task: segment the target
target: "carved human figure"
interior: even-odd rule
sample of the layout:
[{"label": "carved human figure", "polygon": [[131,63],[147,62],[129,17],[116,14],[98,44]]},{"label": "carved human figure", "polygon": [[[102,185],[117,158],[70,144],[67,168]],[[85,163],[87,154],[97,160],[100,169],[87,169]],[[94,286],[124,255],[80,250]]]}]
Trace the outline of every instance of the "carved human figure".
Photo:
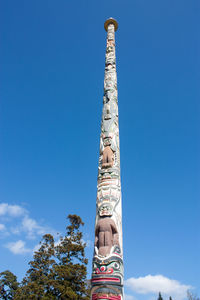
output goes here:
[{"label": "carved human figure", "polygon": [[113,166],[114,161],[114,157],[113,152],[110,146],[106,146],[103,151],[102,167],[103,168],[108,168]]},{"label": "carved human figure", "polygon": [[115,44],[114,40],[107,40],[107,47],[111,47],[115,46]]},{"label": "carved human figure", "polygon": [[112,246],[117,245],[119,245],[119,237],[118,233],[117,228],[114,221],[110,218],[109,217],[100,218],[96,226],[95,233],[95,245],[98,249],[98,254],[105,257],[105,256],[109,255],[111,250]]}]

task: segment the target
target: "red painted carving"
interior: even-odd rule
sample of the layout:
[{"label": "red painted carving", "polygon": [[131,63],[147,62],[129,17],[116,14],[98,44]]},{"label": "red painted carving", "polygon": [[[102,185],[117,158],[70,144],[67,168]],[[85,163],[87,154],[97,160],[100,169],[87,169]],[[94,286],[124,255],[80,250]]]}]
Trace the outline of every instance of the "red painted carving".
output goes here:
[{"label": "red painted carving", "polygon": [[93,278],[90,280],[94,283],[95,282],[107,282],[105,281],[110,282],[116,282],[120,283],[120,279],[119,278],[111,277],[103,277],[105,278],[101,277],[103,278]]},{"label": "red painted carving", "polygon": [[92,300],[104,299],[113,300],[121,300],[121,296],[120,295],[116,295],[110,294],[111,295],[107,294],[93,294],[92,296]]},{"label": "red painted carving", "polygon": [[98,274],[112,274],[113,272],[113,268],[108,268],[105,272],[105,267],[101,267],[99,271],[99,268],[96,268],[95,273]]}]

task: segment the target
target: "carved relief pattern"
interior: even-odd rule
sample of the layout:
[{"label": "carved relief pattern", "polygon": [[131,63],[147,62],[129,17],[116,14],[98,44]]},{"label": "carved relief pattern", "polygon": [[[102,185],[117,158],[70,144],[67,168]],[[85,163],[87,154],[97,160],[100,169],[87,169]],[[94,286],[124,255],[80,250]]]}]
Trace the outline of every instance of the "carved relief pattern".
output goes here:
[{"label": "carved relief pattern", "polygon": [[118,117],[118,105],[117,82],[116,66],[115,45],[115,25],[111,21],[107,27],[107,39],[105,67],[104,88],[103,105],[100,142],[100,151],[98,173],[97,196],[96,204],[97,206],[95,228],[95,239],[93,263],[92,277],[91,281],[92,287],[91,300],[99,299],[123,300],[123,264],[122,241],[122,226],[121,221],[122,217],[121,208],[121,191],[120,168],[119,132]]}]

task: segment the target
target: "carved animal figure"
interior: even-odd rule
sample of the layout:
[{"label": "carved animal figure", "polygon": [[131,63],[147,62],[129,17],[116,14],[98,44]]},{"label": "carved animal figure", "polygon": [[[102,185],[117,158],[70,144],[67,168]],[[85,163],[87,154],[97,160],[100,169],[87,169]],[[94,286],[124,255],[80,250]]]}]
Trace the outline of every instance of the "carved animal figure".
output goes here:
[{"label": "carved animal figure", "polygon": [[110,146],[106,146],[103,151],[102,167],[103,168],[108,168],[113,166],[114,161],[114,157],[113,152]]},{"label": "carved animal figure", "polygon": [[119,237],[118,233],[117,228],[114,221],[110,218],[108,217],[104,217],[99,220],[96,226],[95,233],[95,245],[98,249],[99,250],[98,254],[105,257],[106,256],[110,254],[110,251],[113,245],[119,245]]}]

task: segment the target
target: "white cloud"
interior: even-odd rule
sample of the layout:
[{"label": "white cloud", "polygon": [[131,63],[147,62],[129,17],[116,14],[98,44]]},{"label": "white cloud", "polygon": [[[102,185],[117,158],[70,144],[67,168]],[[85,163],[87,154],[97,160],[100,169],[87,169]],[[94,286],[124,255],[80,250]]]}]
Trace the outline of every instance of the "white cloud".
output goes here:
[{"label": "white cloud", "polygon": [[16,205],[10,205],[7,203],[1,203],[0,206],[0,216],[7,216],[18,217],[23,215],[27,212],[26,211],[23,207]]},{"label": "white cloud", "polygon": [[125,300],[136,300],[136,298],[131,295],[125,294],[124,297],[125,295]]},{"label": "white cloud", "polygon": [[174,297],[175,299],[180,300],[184,299],[186,298],[186,294],[188,289],[192,288],[191,286],[182,284],[179,281],[167,278],[162,275],[146,275],[148,276],[136,278],[132,277],[125,281],[125,285],[133,291],[139,294],[147,294],[151,293],[158,294],[158,292],[160,292],[165,295]]},{"label": "white cloud", "polygon": [[10,227],[11,233],[17,235],[24,233],[26,234],[26,238],[31,239],[35,239],[37,235],[42,237],[45,233],[49,233],[53,235],[55,234],[55,231],[50,228],[49,227],[40,225],[35,219],[29,217],[28,212],[27,215],[23,216],[23,217],[17,225],[13,226]]},{"label": "white cloud", "polygon": [[0,231],[5,231],[6,228],[4,224],[0,224]]},{"label": "white cloud", "polygon": [[23,254],[31,252],[32,250],[28,248],[26,248],[25,243],[24,241],[20,240],[19,240],[15,242],[11,242],[5,245],[5,247],[9,249],[13,254]]},{"label": "white cloud", "polygon": [[19,254],[30,253],[39,248],[37,244],[34,249],[26,246],[24,240],[37,239],[41,239],[44,234],[49,233],[55,236],[57,232],[51,228],[47,226],[42,224],[36,220],[30,217],[30,214],[28,210],[19,205],[11,205],[7,203],[0,203],[0,218],[3,217],[5,225],[0,222],[0,230],[1,238],[5,238],[10,237],[18,235],[20,239],[16,242],[9,241],[9,243],[3,245],[8,249],[14,254]]},{"label": "white cloud", "polygon": [[[29,212],[21,206],[17,205],[10,205],[7,203],[1,203],[0,206],[0,216],[5,217],[9,217],[7,218],[6,218],[6,222],[10,222],[11,224],[9,228],[10,233],[12,234],[19,235],[23,233],[26,233],[26,238],[31,239],[37,238],[35,237],[37,236],[41,236],[47,233],[55,234],[55,231],[45,226],[40,225],[37,221],[32,218],[29,217]],[[3,224],[0,224],[0,231],[4,230]],[[17,221],[13,218],[18,217]],[[13,222],[15,223],[13,227]]]},{"label": "white cloud", "polygon": [[41,236],[45,234],[45,232],[46,234],[48,229],[43,226],[39,225],[36,221],[28,216],[25,216],[23,219],[21,225],[22,225],[21,230],[27,233],[27,237],[31,239],[35,238],[35,235],[41,235]]}]

